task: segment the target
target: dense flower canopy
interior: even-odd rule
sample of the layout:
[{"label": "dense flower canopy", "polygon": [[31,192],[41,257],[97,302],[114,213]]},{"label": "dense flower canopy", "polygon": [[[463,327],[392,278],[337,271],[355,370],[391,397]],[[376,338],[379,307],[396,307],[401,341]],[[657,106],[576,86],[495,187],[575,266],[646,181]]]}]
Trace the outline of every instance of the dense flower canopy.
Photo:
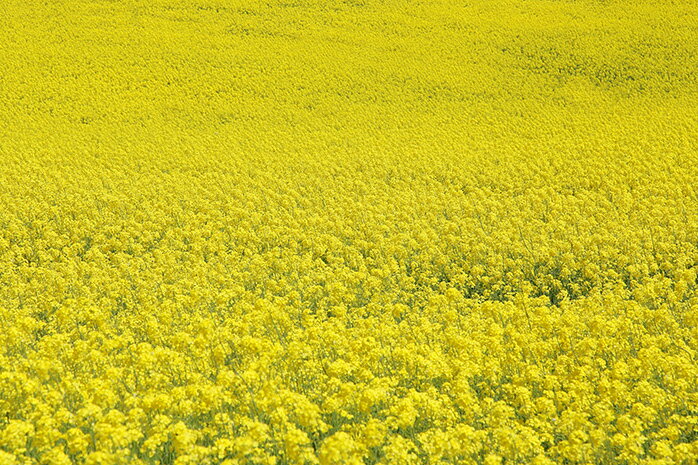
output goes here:
[{"label": "dense flower canopy", "polygon": [[9,0],[0,22],[0,464],[289,464],[597,464],[692,465],[698,460],[698,8],[696,0],[477,0],[383,1],[257,0]]}]

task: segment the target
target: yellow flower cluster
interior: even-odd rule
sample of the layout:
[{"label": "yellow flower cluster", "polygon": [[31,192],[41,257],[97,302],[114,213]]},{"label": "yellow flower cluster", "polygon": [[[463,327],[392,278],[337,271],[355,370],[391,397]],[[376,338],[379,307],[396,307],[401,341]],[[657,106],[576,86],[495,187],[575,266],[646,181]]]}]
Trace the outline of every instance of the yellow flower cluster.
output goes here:
[{"label": "yellow flower cluster", "polygon": [[0,17],[0,464],[286,465],[557,464],[692,465],[698,461],[698,11],[696,0],[429,0],[119,0],[7,1]]}]

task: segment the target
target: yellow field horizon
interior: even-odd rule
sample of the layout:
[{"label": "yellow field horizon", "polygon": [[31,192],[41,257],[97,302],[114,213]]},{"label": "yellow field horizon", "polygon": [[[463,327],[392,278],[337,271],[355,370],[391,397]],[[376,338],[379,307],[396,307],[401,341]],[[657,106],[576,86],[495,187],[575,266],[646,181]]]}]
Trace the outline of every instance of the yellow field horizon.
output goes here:
[{"label": "yellow field horizon", "polygon": [[0,464],[320,465],[345,464],[558,464],[693,465],[698,459],[698,3],[693,1],[561,0],[380,1],[254,0],[9,0],[0,21]]}]

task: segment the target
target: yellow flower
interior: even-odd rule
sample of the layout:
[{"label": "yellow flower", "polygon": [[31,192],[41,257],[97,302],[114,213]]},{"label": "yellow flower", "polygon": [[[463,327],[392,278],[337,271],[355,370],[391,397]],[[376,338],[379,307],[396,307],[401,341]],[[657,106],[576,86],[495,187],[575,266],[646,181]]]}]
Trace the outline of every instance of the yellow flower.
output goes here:
[{"label": "yellow flower", "polygon": [[318,456],[320,465],[348,464],[355,465],[363,463],[363,454],[360,447],[348,433],[342,432],[338,432],[324,440],[320,448]]}]

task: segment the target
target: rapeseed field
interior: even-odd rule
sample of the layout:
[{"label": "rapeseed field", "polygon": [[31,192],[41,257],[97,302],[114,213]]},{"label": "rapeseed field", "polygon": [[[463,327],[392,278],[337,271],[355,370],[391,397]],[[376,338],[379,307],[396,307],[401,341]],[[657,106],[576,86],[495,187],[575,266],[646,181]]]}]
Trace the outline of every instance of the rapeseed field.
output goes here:
[{"label": "rapeseed field", "polygon": [[696,465],[698,457],[698,1],[679,0],[3,0],[0,23],[0,464],[276,465],[551,464]]}]

